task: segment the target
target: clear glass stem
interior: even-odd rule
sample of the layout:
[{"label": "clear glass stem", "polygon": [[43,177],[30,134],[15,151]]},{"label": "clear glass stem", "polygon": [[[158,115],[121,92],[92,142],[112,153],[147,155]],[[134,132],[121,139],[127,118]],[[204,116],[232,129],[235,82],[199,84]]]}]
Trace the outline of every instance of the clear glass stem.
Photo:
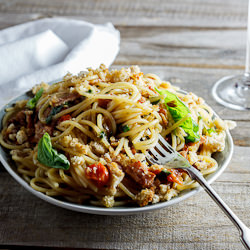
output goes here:
[{"label": "clear glass stem", "polygon": [[215,84],[212,89],[212,94],[215,100],[226,107],[237,110],[250,110],[250,0],[249,0],[248,7],[247,35],[246,44],[246,53],[245,72],[239,75],[226,76],[218,80]]}]

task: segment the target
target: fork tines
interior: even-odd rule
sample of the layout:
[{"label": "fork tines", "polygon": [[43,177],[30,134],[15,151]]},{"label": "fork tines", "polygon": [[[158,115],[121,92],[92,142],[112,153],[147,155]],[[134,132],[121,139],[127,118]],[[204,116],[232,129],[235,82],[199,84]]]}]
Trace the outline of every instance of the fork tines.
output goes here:
[{"label": "fork tines", "polygon": [[168,142],[160,135],[159,134],[158,142],[155,147],[149,150],[147,155],[146,156],[147,159],[151,164],[155,164],[162,165],[170,161],[174,158],[176,157],[176,152]]}]

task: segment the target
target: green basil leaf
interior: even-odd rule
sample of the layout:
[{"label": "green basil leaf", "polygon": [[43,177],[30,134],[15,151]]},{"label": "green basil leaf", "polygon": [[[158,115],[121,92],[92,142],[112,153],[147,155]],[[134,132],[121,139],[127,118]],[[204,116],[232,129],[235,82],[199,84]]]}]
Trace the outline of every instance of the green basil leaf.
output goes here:
[{"label": "green basil leaf", "polygon": [[208,134],[210,135],[212,133],[216,133],[216,131],[214,129],[210,128],[211,129],[207,129]]},{"label": "green basil leaf", "polygon": [[208,133],[207,129],[206,128],[205,126],[202,130],[202,134],[205,135],[209,134]]},{"label": "green basil leaf", "polygon": [[107,134],[103,131],[99,133],[101,134],[99,136],[101,139],[105,137],[106,135]]},{"label": "green basil leaf", "polygon": [[53,164],[53,159],[52,146],[49,134],[47,133],[46,132],[40,140],[39,139],[38,148],[38,153],[37,158],[39,162],[45,165],[50,166]]},{"label": "green basil leaf", "polygon": [[[198,124],[194,121],[193,121],[191,117],[189,119],[184,122],[184,126],[185,125],[187,126],[185,127],[184,128],[182,124],[181,126],[188,135],[187,136],[185,139],[186,142],[196,142],[200,140],[199,132],[199,128]],[[189,121],[189,123],[185,123],[187,122]]]},{"label": "green basil leaf", "polygon": [[54,168],[59,168],[63,169],[68,170],[70,166],[70,164],[66,156],[62,154],[60,154],[54,149],[52,149],[52,150],[54,157],[54,161],[53,166],[50,166]]},{"label": "green basil leaf", "polygon": [[158,174],[158,178],[163,181],[164,180],[166,180],[167,176],[171,174],[171,172],[166,169],[164,169]]},{"label": "green basil leaf", "polygon": [[202,134],[205,135],[210,135],[212,133],[216,133],[216,131],[212,128],[206,129],[205,126],[202,130]]},{"label": "green basil leaf", "polygon": [[[189,114],[191,113],[188,107],[174,94],[167,90],[160,90],[156,89],[156,91],[160,94],[165,96],[164,100],[166,107],[171,115],[174,121],[177,122],[185,117]],[[186,142],[196,142],[200,140],[199,132],[199,128],[198,123],[197,125],[195,121],[193,121],[191,117],[189,117],[179,126],[182,127],[187,134],[186,139],[185,137]]]},{"label": "green basil leaf", "polygon": [[165,169],[164,169],[160,172],[166,174],[167,175],[171,174],[171,172]]},{"label": "green basil leaf", "polygon": [[61,105],[58,106],[54,107],[53,107],[48,116],[46,119],[46,122],[47,124],[51,122],[54,115],[55,115],[61,111],[65,104]]},{"label": "green basil leaf", "polygon": [[45,133],[38,143],[38,149],[37,160],[41,163],[47,166],[54,168],[58,168],[66,170],[68,170],[70,166],[70,164],[68,160],[65,155],[58,153],[57,150],[53,149],[50,137],[48,133]]},{"label": "green basil leaf", "polygon": [[42,87],[35,95],[33,98],[28,101],[26,105],[28,107],[26,108],[33,109],[35,108],[38,101],[42,95],[42,94],[44,90]]},{"label": "green basil leaf", "polygon": [[122,125],[122,131],[124,132],[128,132],[130,129],[128,125],[124,125],[123,127]]},{"label": "green basil leaf", "polygon": [[161,99],[161,96],[153,96],[155,97],[150,97],[149,99],[152,105],[155,105],[159,103]]}]

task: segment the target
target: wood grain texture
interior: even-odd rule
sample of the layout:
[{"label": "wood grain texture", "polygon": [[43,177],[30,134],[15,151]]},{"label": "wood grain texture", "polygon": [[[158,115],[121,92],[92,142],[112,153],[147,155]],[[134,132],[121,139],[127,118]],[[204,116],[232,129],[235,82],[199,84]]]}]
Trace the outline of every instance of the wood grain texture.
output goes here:
[{"label": "wood grain texture", "polygon": [[[234,74],[240,74],[244,69],[247,11],[247,0],[170,0],[166,1],[158,0],[122,0],[118,1],[110,0],[52,0],[0,0],[0,29],[28,21],[46,17],[59,16],[84,20],[96,23],[101,23],[110,21],[121,31],[121,50],[112,67],[119,68],[127,65],[136,64],[141,66],[142,71],[156,73],[163,79],[168,80],[182,88],[203,97],[210,106],[224,119],[233,119],[237,121],[237,128],[231,132],[236,145],[233,158],[225,172],[212,185],[234,212],[250,227],[250,220],[249,212],[250,206],[250,166],[250,112],[242,112],[230,110],[216,103],[211,94],[211,89],[214,83],[223,76]],[[151,249],[156,250],[171,249],[175,250],[198,249],[244,249],[240,243],[237,230],[204,191],[175,206],[149,213],[127,216],[100,216],[77,213],[53,206],[31,195],[12,179],[0,165],[0,245],[40,246],[57,247],[111,249]]]},{"label": "wood grain texture", "polygon": [[2,13],[21,14],[26,14],[30,15],[30,13],[38,14],[42,16],[65,16],[83,18],[88,21],[100,23],[111,21],[116,25],[129,26],[168,26],[209,27],[246,27],[247,5],[247,0],[241,0],[184,0],[180,1],[172,0],[165,1],[159,0],[125,0],[116,1],[110,0],[94,0],[90,1],[78,0],[71,1],[63,0],[41,0],[37,1],[33,0],[0,0],[0,10]]},{"label": "wood grain texture", "polygon": [[121,48],[121,52],[115,63],[122,65],[130,63],[134,64],[149,65],[178,66],[196,68],[214,68],[243,69],[245,61],[246,39],[246,30],[225,30],[221,29],[215,30],[205,30],[185,28],[181,28],[143,27],[120,27],[121,37],[122,37]]}]

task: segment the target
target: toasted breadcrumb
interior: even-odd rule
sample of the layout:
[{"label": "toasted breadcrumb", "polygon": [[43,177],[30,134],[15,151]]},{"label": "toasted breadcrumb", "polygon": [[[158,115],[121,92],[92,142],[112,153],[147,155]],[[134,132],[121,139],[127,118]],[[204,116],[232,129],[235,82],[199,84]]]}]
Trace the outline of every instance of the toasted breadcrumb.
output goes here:
[{"label": "toasted breadcrumb", "polygon": [[174,197],[178,195],[179,191],[178,191],[173,188],[169,189],[162,200],[163,201],[168,201]]},{"label": "toasted breadcrumb", "polygon": [[162,184],[160,186],[159,184],[160,191],[159,189],[159,194],[162,196],[164,196],[170,188],[170,185]]},{"label": "toasted breadcrumb", "polygon": [[160,202],[160,196],[156,194],[155,193],[152,200],[152,204],[154,204]]},{"label": "toasted breadcrumb", "polygon": [[195,167],[200,170],[205,170],[213,167],[214,166],[214,162],[210,162],[209,160],[209,162],[205,161],[198,161],[195,163]]},{"label": "toasted breadcrumb", "polygon": [[190,163],[192,165],[199,160],[198,159],[197,153],[196,153],[192,151],[190,151],[187,155],[187,159]]},{"label": "toasted breadcrumb", "polygon": [[99,143],[95,141],[91,141],[90,146],[90,147],[94,152],[95,153],[99,155],[104,155],[106,151],[104,147]]},{"label": "toasted breadcrumb", "polygon": [[109,170],[110,174],[110,182],[108,191],[111,195],[115,195],[117,191],[117,187],[118,185],[123,179],[125,175],[125,173],[119,168],[117,163],[113,162],[112,163],[108,163],[107,166]]},{"label": "toasted breadcrumb", "polygon": [[87,145],[83,145],[82,142],[81,144],[77,138],[72,138],[72,136],[70,135],[66,135],[68,136],[65,136],[59,140],[59,143],[64,147],[66,147],[71,148],[77,152],[84,154],[87,154],[89,151],[89,146]]},{"label": "toasted breadcrumb", "polygon": [[7,128],[6,133],[8,133],[8,134],[12,132],[15,128],[15,126],[12,122]]},{"label": "toasted breadcrumb", "polygon": [[113,207],[115,202],[114,197],[115,196],[103,196],[101,201],[104,206],[108,208],[111,207]]},{"label": "toasted breadcrumb", "polygon": [[75,166],[81,165],[84,164],[85,161],[83,157],[81,156],[74,156],[70,158],[71,162],[72,165]]},{"label": "toasted breadcrumb", "polygon": [[28,137],[25,132],[24,129],[22,129],[18,131],[16,135],[16,139],[18,143],[19,144],[23,144],[26,140],[27,142]]},{"label": "toasted breadcrumb", "polygon": [[224,120],[224,122],[226,125],[227,129],[231,130],[235,128],[237,125],[235,121],[229,120]]},{"label": "toasted breadcrumb", "polygon": [[105,161],[109,163],[113,161],[112,160],[110,154],[111,153],[105,153],[104,156]]},{"label": "toasted breadcrumb", "polygon": [[17,140],[16,139],[16,133],[12,133],[10,134],[9,135],[9,139],[13,141]]},{"label": "toasted breadcrumb", "polygon": [[144,206],[148,205],[149,202],[152,202],[154,195],[155,192],[151,189],[149,189],[145,188],[147,189],[142,189],[141,192],[139,192],[136,196],[136,200],[139,205],[140,206]]},{"label": "toasted breadcrumb", "polygon": [[137,161],[141,161],[142,162],[146,160],[145,154],[140,153],[136,153],[134,156],[134,160]]},{"label": "toasted breadcrumb", "polygon": [[211,133],[211,135],[206,137],[208,138],[207,139],[205,143],[204,141],[203,148],[204,148],[208,151],[213,152],[220,152],[224,150],[225,146],[225,139],[226,135],[225,131],[223,131],[219,133]]},{"label": "toasted breadcrumb", "polygon": [[39,83],[41,84],[35,85],[32,89],[32,93],[35,95],[42,87],[45,91],[46,90],[50,87],[49,86],[47,83],[43,82]]},{"label": "toasted breadcrumb", "polygon": [[161,165],[155,164],[153,165],[152,165],[148,168],[150,172],[156,173],[160,173],[163,169],[163,166]]}]

